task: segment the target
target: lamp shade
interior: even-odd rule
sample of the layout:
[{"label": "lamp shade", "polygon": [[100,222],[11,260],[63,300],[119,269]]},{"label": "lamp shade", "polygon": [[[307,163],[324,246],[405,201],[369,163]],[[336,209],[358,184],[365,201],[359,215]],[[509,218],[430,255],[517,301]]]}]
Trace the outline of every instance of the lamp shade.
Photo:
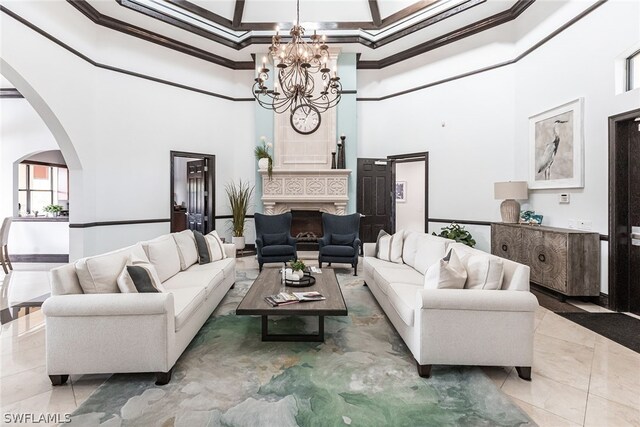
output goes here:
[{"label": "lamp shade", "polygon": [[526,181],[511,181],[507,182],[500,182],[494,183],[494,197],[499,200],[514,199],[514,200],[521,199],[523,200],[528,198],[528,186]]}]

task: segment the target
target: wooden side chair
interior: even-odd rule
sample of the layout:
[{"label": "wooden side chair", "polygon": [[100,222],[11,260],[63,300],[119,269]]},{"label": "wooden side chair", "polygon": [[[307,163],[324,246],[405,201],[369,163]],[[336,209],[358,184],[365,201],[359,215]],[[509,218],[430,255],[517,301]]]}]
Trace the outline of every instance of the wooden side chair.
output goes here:
[{"label": "wooden side chair", "polygon": [[2,226],[0,229],[0,262],[6,275],[9,273],[9,270],[13,270],[13,268],[9,258],[8,247],[8,242],[9,232],[12,221],[12,217],[6,217],[3,221]]}]

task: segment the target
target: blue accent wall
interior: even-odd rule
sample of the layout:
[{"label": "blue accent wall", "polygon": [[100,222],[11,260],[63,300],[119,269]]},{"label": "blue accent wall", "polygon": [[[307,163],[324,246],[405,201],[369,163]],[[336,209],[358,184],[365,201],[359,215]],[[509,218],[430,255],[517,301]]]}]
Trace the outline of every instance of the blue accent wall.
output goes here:
[{"label": "blue accent wall", "polygon": [[[255,102],[255,146],[261,145],[260,137],[265,136],[268,142],[273,143],[273,148],[271,151],[272,157],[274,152],[276,143],[274,140],[274,115],[273,111],[264,108],[257,102]],[[255,212],[262,213],[264,210],[262,200],[262,179],[261,175],[258,171],[257,161],[254,159],[255,171],[255,183],[254,202]],[[256,55],[256,67],[257,67],[262,65],[262,55]],[[272,78],[268,82],[268,86],[271,86],[272,82]],[[273,72],[269,76],[273,78]]]},{"label": "blue accent wall", "polygon": [[343,91],[352,91],[355,93],[343,94],[340,102],[337,107],[337,136],[346,135],[346,140],[345,144],[346,148],[345,159],[346,157],[346,168],[352,170],[349,180],[349,201],[347,207],[347,213],[356,213],[357,162],[357,147],[358,143],[357,126],[356,86],[357,80],[356,57],[356,53],[341,53],[338,58],[338,73],[342,85]]}]

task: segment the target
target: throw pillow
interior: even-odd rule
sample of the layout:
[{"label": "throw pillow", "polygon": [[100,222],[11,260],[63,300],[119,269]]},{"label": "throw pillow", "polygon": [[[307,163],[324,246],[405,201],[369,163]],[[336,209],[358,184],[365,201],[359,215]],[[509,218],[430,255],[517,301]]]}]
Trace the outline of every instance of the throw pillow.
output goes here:
[{"label": "throw pillow", "polygon": [[424,279],[424,289],[463,289],[467,278],[467,272],[464,266],[458,257],[455,251],[449,250],[447,255],[427,269]]},{"label": "throw pillow", "polygon": [[180,267],[183,272],[192,265],[198,262],[198,254],[193,232],[190,230],[185,230],[178,233],[171,233],[177,246],[180,259]]},{"label": "throw pillow", "polygon": [[504,274],[504,265],[502,260],[498,258],[485,255],[479,255],[467,254],[462,256],[461,261],[465,267],[468,275],[464,288],[469,289],[497,290],[501,288]]},{"label": "throw pillow", "polygon": [[272,234],[262,234],[262,238],[264,246],[279,245],[284,245],[288,244],[288,238],[287,233],[274,233]]},{"label": "throw pillow", "polygon": [[382,229],[379,233],[376,244],[376,258],[396,263],[403,263],[402,258],[402,253],[404,230],[400,230],[393,235],[390,235],[383,230]]},{"label": "throw pillow", "polygon": [[148,260],[141,244],[138,244],[111,252],[78,260],[75,264],[76,271],[81,288],[85,294],[106,293],[119,293],[117,278],[132,254],[137,259]]},{"label": "throw pillow", "polygon": [[352,233],[350,234],[332,234],[330,239],[332,245],[352,245],[356,237],[356,233]]},{"label": "throw pillow", "polygon": [[154,239],[143,243],[146,249],[148,258],[150,262],[155,268],[161,281],[165,281],[172,277],[180,272],[181,268],[179,251],[174,238],[170,235],[164,235]]},{"label": "throw pillow", "polygon": [[198,231],[194,231],[194,235],[198,250],[199,260],[199,264],[205,264],[226,258],[226,256],[222,242],[215,230],[205,236]]},{"label": "throw pillow", "polygon": [[164,290],[154,266],[147,262],[138,261],[131,257],[116,280],[121,293],[134,293],[157,292],[163,292]]}]

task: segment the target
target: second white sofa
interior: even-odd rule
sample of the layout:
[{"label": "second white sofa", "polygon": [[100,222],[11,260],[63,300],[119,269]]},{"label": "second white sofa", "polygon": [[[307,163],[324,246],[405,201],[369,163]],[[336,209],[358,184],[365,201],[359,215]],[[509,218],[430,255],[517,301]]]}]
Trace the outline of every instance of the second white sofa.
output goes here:
[{"label": "second white sofa", "polygon": [[[198,252],[191,230],[173,235],[167,235],[115,251],[79,260],[51,271],[52,296],[45,301],[43,308],[46,321],[46,348],[47,370],[53,385],[63,384],[71,374],[143,372],[155,372],[158,386],[170,381],[172,369],[178,358],[235,282],[235,246],[231,244],[220,245],[218,255],[223,250],[227,257],[206,264],[198,265]],[[156,293],[120,293],[116,280],[131,257],[149,262],[154,266],[165,292]]]},{"label": "second white sofa", "polygon": [[[422,233],[408,233],[404,238],[402,250],[402,262],[396,263],[375,258],[375,243],[364,243],[364,278],[367,285],[414,356],[420,376],[429,377],[432,365],[460,365],[515,366],[521,378],[530,380],[533,357],[534,318],[538,303],[534,295],[529,292],[529,267],[518,263],[497,257],[450,240]],[[464,255],[476,255],[500,260],[503,266],[504,276],[500,288],[496,290],[454,289],[424,289],[425,275],[428,268],[445,257],[450,249],[454,250],[462,261],[470,259]]]}]

